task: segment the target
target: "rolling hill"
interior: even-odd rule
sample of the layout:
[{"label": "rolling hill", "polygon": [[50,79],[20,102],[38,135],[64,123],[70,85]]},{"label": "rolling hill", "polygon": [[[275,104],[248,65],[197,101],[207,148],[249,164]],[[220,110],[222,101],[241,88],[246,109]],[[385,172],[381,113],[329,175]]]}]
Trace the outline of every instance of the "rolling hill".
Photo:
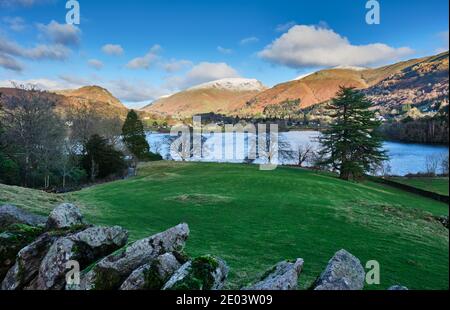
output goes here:
[{"label": "rolling hill", "polygon": [[[84,109],[88,109],[101,116],[106,117],[117,117],[124,118],[128,110],[124,105],[107,90],[98,86],[88,86],[77,89],[57,91],[47,93],[51,100],[56,102],[56,109],[58,113],[64,114],[71,110],[83,108]],[[23,90],[12,88],[0,88],[0,91],[6,99],[16,96],[25,90]]]}]

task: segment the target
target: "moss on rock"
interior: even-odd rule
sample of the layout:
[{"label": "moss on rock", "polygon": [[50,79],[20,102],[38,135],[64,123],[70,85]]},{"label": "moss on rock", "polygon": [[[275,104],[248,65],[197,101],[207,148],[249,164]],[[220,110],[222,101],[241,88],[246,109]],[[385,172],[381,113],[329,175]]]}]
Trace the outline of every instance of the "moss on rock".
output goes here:
[{"label": "moss on rock", "polygon": [[20,250],[29,244],[38,236],[43,232],[43,228],[30,226],[23,224],[13,224],[8,227],[8,231],[6,231],[0,234],[0,279],[3,279],[6,274],[11,267],[15,262],[16,256]]},{"label": "moss on rock", "polygon": [[174,290],[208,290],[212,289],[215,280],[213,274],[219,266],[217,259],[211,256],[202,256],[193,260],[188,273],[186,277],[176,283],[171,289]]}]

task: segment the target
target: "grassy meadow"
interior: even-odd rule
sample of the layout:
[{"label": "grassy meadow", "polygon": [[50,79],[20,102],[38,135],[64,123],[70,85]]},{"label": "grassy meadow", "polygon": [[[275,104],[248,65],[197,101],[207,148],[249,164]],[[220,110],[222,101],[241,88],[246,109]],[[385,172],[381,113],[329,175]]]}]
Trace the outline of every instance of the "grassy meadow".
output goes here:
[{"label": "grassy meadow", "polygon": [[62,196],[53,195],[32,191],[28,198],[17,188],[0,186],[0,203],[14,203],[45,215],[59,201],[64,200],[78,203],[90,222],[105,225],[120,225],[128,229],[133,240],[148,236],[182,222],[188,223],[192,231],[185,250],[192,256],[212,254],[223,258],[231,268],[227,288],[236,289],[260,277],[264,271],[281,260],[301,257],[306,261],[298,286],[306,290],[320,274],[335,252],[344,248],[360,258],[364,265],[368,260],[377,260],[381,266],[381,285],[367,286],[366,289],[385,289],[394,284],[401,284],[413,289],[448,289],[449,275],[449,231],[431,217],[434,215],[448,215],[448,205],[382,185],[370,182],[356,183],[341,181],[333,175],[292,168],[283,167],[273,171],[259,171],[258,166],[225,164],[157,162],[141,166],[138,177],[126,180],[100,185]]},{"label": "grassy meadow", "polygon": [[443,195],[449,195],[449,177],[410,177],[412,178],[404,177],[398,177],[396,178],[392,178],[392,182],[393,181],[414,187]]}]

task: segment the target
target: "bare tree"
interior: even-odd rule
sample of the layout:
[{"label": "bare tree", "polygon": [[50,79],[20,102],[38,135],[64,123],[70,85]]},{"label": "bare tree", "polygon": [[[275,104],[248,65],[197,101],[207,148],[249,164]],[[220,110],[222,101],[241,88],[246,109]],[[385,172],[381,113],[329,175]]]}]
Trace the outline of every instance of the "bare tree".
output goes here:
[{"label": "bare tree", "polygon": [[123,121],[117,117],[107,118],[101,116],[93,107],[81,106],[72,109],[67,114],[67,121],[70,126],[70,131],[69,138],[71,143],[78,146],[80,148],[94,135],[98,135],[107,139],[110,144],[115,145],[120,144],[120,140]]},{"label": "bare tree", "polygon": [[302,144],[298,146],[296,151],[298,162],[298,166],[302,168],[304,164],[310,163],[312,158],[313,158],[315,150],[313,145],[308,143],[309,144]]},{"label": "bare tree", "polygon": [[376,175],[386,177],[390,176],[392,172],[392,167],[388,161],[385,161],[374,167],[372,172]]},{"label": "bare tree", "polygon": [[442,155],[441,162],[441,171],[443,175],[448,176],[449,174],[449,153]]},{"label": "bare tree", "polygon": [[[172,160],[187,161],[191,159],[200,152],[203,159],[208,156],[209,150],[205,147],[205,143],[208,139],[204,136],[201,136],[201,145],[197,146],[194,145],[194,139],[193,135],[189,132],[185,132],[176,136],[169,136],[165,139],[169,146],[169,155]],[[198,146],[200,149],[196,149]]]},{"label": "bare tree", "polygon": [[15,85],[15,90],[13,94],[7,97],[1,97],[2,116],[1,120],[5,129],[4,139],[6,139],[8,145],[13,146],[9,153],[19,162],[23,172],[22,179],[23,185],[28,186],[33,185],[36,176],[42,176],[45,189],[50,186],[50,174],[52,170],[56,168],[57,160],[61,155],[62,149],[62,142],[65,137],[66,133],[63,121],[54,111],[57,102],[55,98],[52,94],[39,90],[33,86]]},{"label": "bare tree", "polygon": [[427,174],[432,175],[434,175],[433,176],[437,174],[437,172],[440,162],[440,156],[436,154],[434,154],[426,157],[426,170]]}]

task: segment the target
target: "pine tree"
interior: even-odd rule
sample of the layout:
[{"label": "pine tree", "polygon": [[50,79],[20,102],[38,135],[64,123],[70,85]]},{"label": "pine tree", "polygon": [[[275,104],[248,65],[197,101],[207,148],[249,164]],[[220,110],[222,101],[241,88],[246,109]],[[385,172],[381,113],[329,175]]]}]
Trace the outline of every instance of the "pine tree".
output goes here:
[{"label": "pine tree", "polygon": [[128,114],[125,122],[122,129],[122,134],[124,143],[135,159],[142,160],[148,159],[150,155],[150,148],[145,135],[144,127],[136,112],[132,109]]},{"label": "pine tree", "polygon": [[339,171],[341,179],[347,180],[359,178],[387,159],[386,152],[382,150],[382,139],[377,133],[376,129],[381,125],[380,121],[376,120],[375,112],[368,109],[373,105],[362,93],[352,88],[341,87],[336,97],[327,108],[333,112],[332,116],[334,121],[328,130],[323,133],[319,140],[322,146],[319,157],[323,158],[319,164],[333,168],[335,170]]},{"label": "pine tree", "polygon": [[83,167],[90,177],[91,182],[95,181],[97,177],[101,178],[105,178],[111,175],[122,174],[126,166],[122,152],[115,150],[113,145],[109,144],[107,140],[99,135],[92,135],[84,147],[84,154],[81,160]]}]

